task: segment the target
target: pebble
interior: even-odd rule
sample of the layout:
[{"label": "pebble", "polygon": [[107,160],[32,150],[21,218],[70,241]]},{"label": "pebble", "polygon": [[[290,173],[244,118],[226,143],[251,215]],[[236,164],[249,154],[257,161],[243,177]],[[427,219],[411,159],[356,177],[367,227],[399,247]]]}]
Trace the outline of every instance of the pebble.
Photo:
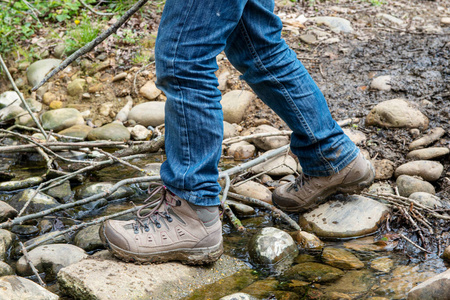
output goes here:
[{"label": "pebble", "polygon": [[50,105],[50,103],[57,100],[57,99],[56,95],[50,92],[46,92],[46,94],[45,92],[42,98],[43,98],[43,103],[47,105]]},{"label": "pebble", "polygon": [[387,92],[391,90],[391,83],[390,85],[391,80],[391,76],[389,75],[383,75],[385,76],[380,76],[373,79],[370,86],[373,90],[374,89]]},{"label": "pebble", "polygon": [[435,195],[435,189],[433,185],[428,182],[422,180],[408,175],[401,175],[397,178],[396,183],[398,187],[399,194],[404,197],[408,197],[412,194],[416,192],[424,192]]},{"label": "pebble", "polygon": [[235,160],[245,160],[250,158],[254,156],[256,151],[256,150],[255,146],[245,141],[242,141],[237,143],[231,144],[227,151],[228,156],[233,156]]},{"label": "pebble", "polygon": [[409,146],[409,150],[415,150],[421,148],[423,148],[437,141],[445,134],[445,130],[440,127],[436,127],[438,128],[434,128],[421,138],[412,142]]},{"label": "pebble", "polygon": [[256,95],[249,91],[243,90],[234,90],[224,94],[220,103],[221,103],[224,117],[224,120],[230,123],[234,123],[239,124],[244,118],[247,113],[248,108],[250,104],[256,97]]},{"label": "pebble", "polygon": [[102,91],[103,91],[104,87],[104,84],[100,83],[96,83],[98,84],[95,84],[89,87],[88,90],[89,93],[98,93]]},{"label": "pebble", "polygon": [[9,121],[14,119],[20,115],[28,113],[26,111],[19,106],[17,105],[11,105],[0,110],[0,121]]},{"label": "pebble", "polygon": [[396,24],[397,25],[403,25],[404,23],[404,21],[403,20],[388,14],[380,13],[376,15],[379,18],[385,19],[392,23]]},{"label": "pebble", "polygon": [[375,169],[375,179],[378,180],[386,180],[391,178],[394,174],[394,168],[395,164],[392,161],[385,159],[381,160],[378,160],[372,161],[373,165]]},{"label": "pebble", "polygon": [[126,72],[122,72],[118,74],[113,77],[112,82],[114,82],[122,80],[126,78],[127,77],[127,73]]},{"label": "pebble", "polygon": [[223,72],[218,76],[218,84],[219,82],[218,89],[221,91],[225,91],[227,87],[228,79],[229,75],[230,77],[230,72],[227,70]]},{"label": "pebble", "polygon": [[[89,197],[110,190],[115,184],[108,182],[99,182],[97,183],[92,183],[83,185],[75,188],[75,195],[76,199],[81,199]],[[109,200],[114,200],[123,198],[128,197],[134,194],[134,191],[130,187],[126,186],[121,186],[113,193],[106,198]]]},{"label": "pebble", "polygon": [[318,237],[313,234],[309,233],[305,231],[298,231],[294,236],[294,238],[297,242],[299,245],[301,249],[322,249],[325,245]]},{"label": "pebble", "polygon": [[440,21],[442,25],[450,25],[450,17],[442,17]]},{"label": "pebble", "polygon": [[58,100],[54,100],[56,101],[52,101],[49,105],[49,108],[52,110],[60,109],[63,108],[63,102]]},{"label": "pebble", "polygon": [[[285,145],[289,144],[289,137],[285,135],[281,135],[279,136],[275,136],[255,138],[251,139],[251,142],[257,147],[262,150],[266,151],[279,148]],[[243,136],[255,134],[275,134],[281,131],[269,125],[261,125],[257,127],[249,129],[242,134]]]},{"label": "pebble", "polygon": [[247,216],[254,215],[255,213],[255,209],[252,207],[248,205],[235,201],[231,200],[227,200],[226,202],[232,209],[235,214],[239,216]]},{"label": "pebble", "polygon": [[114,105],[114,103],[110,102],[105,102],[107,103],[102,103],[99,108],[99,114],[103,116],[109,116],[111,112],[111,110]]},{"label": "pebble", "polygon": [[131,135],[127,128],[121,124],[113,122],[115,123],[110,123],[97,128],[92,129],[87,136],[87,140],[93,141],[98,140],[122,141],[126,141],[130,140]]},{"label": "pebble", "polygon": [[21,277],[13,275],[8,276],[0,277],[0,290],[2,290],[1,299],[10,300],[17,299],[21,299],[25,300],[27,299],[40,300],[58,300],[59,298],[57,295],[52,293],[44,288],[38,284],[28,279]]},{"label": "pebble", "polygon": [[241,293],[235,293],[221,298],[218,300],[256,300],[258,299],[248,294],[240,292]]},{"label": "pebble", "polygon": [[43,80],[47,73],[59,65],[62,61],[59,59],[44,59],[33,63],[27,68],[27,73],[26,71],[28,81],[31,86],[35,86],[36,85]]},{"label": "pebble", "polygon": [[88,136],[89,133],[93,128],[87,125],[82,124],[80,125],[75,125],[65,129],[59,132],[59,134],[67,136],[76,137],[84,139]]},{"label": "pebble", "polygon": [[410,193],[409,198],[415,200],[421,204],[427,206],[432,209],[439,208],[443,207],[444,206],[439,197],[436,196],[432,194],[424,192],[415,192],[411,194]]},{"label": "pebble", "polygon": [[6,91],[0,95],[0,109],[14,104],[15,105],[17,106],[21,104],[21,101],[19,95],[14,91]]},{"label": "pebble", "polygon": [[53,56],[57,58],[57,59],[61,59],[63,56],[65,52],[66,47],[65,44],[61,43],[57,45],[56,45],[54,49],[53,50]]},{"label": "pebble", "polygon": [[84,88],[86,84],[86,80],[78,78],[74,80],[67,85],[67,91],[70,96],[76,97],[82,94],[84,90]]},{"label": "pebble", "polygon": [[374,183],[368,188],[368,193],[373,194],[384,193],[391,194],[395,194],[394,188],[388,183],[378,182]]},{"label": "pebble", "polygon": [[346,270],[355,269],[360,269],[364,267],[364,263],[355,256],[354,254],[347,250],[338,248],[327,247],[323,249],[321,258],[323,262],[334,267]]},{"label": "pebble", "polygon": [[266,187],[263,185],[253,181],[248,181],[244,183],[234,186],[232,186],[232,190],[241,195],[258,199],[267,203],[272,204],[272,194],[270,190]]},{"label": "pebble", "polygon": [[80,125],[85,123],[83,118],[81,114],[77,109],[71,108],[62,108],[53,110],[46,112],[41,115],[41,119],[43,128],[47,130],[52,130],[57,132],[75,125]]},{"label": "pebble", "polygon": [[128,96],[125,99],[127,102],[123,107],[117,114],[115,118],[115,120],[122,122],[124,122],[128,120],[128,116],[130,111],[133,106],[133,101],[132,97]]},{"label": "pebble", "polygon": [[408,153],[406,157],[409,159],[425,160],[436,159],[446,155],[450,153],[450,149],[446,147],[431,147],[429,148],[414,150]]},{"label": "pebble", "polygon": [[323,24],[330,28],[333,32],[338,33],[351,33],[354,31],[351,25],[350,21],[347,20],[342,18],[336,17],[315,17],[310,19],[320,24]]},{"label": "pebble", "polygon": [[299,36],[300,40],[308,44],[314,44],[318,42],[316,41],[318,41],[316,36],[312,34],[304,34]]},{"label": "pebble", "polygon": [[161,94],[161,90],[159,90],[156,86],[155,82],[151,81],[148,81],[142,86],[140,90],[140,94],[145,98],[149,100],[154,100]]},{"label": "pebble", "polygon": [[152,101],[150,102],[145,102],[137,105],[133,107],[130,111],[128,115],[128,120],[134,120],[138,124],[148,127],[149,126],[156,127],[164,123],[165,117],[165,102]]},{"label": "pebble", "polygon": [[18,212],[17,210],[8,204],[2,201],[0,201],[0,222],[3,222],[8,220],[9,219],[13,219],[16,215],[17,217]]},{"label": "pebble", "polygon": [[433,161],[421,160],[409,162],[398,167],[395,171],[395,176],[397,177],[401,175],[419,176],[423,178],[424,180],[429,181],[435,181],[439,179],[443,172],[444,167],[441,163]]}]

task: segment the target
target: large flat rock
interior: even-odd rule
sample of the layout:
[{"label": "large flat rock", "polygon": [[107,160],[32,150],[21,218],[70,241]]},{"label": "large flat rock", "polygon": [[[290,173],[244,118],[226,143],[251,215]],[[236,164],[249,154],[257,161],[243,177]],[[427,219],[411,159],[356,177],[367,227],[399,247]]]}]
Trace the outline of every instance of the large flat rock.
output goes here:
[{"label": "large flat rock", "polygon": [[146,265],[139,265],[123,262],[113,258],[107,251],[103,251],[98,254],[62,269],[58,274],[58,281],[63,292],[76,299],[125,299],[129,300],[136,299],[180,299],[187,296],[194,290],[234,274],[241,270],[248,268],[242,261],[224,255],[214,264],[203,266],[189,266],[178,263],[170,263]]}]

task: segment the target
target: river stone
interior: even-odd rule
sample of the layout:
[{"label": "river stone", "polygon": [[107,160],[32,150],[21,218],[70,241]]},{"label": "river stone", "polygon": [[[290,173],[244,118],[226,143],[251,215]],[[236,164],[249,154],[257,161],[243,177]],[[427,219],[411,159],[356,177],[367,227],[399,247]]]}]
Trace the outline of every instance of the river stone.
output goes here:
[{"label": "river stone", "polygon": [[221,91],[225,91],[227,87],[228,79],[230,75],[230,72],[227,70],[226,70],[220,74],[217,78],[219,84],[218,85],[218,89]]},{"label": "river stone", "polygon": [[[269,160],[268,161],[255,166],[251,168],[252,173],[256,174],[260,173],[264,173],[270,176],[284,176],[294,174],[297,169],[298,169],[298,165],[295,159],[287,153],[284,155],[278,156]],[[276,151],[275,149],[270,151]]]},{"label": "river stone", "polygon": [[355,251],[363,252],[374,251],[391,251],[397,247],[398,243],[397,239],[391,239],[385,242],[381,243],[373,237],[363,237],[365,238],[360,238],[352,240],[343,244],[345,248]]},{"label": "river stone", "polygon": [[333,32],[338,33],[342,32],[343,33],[351,33],[354,31],[351,25],[350,21],[347,20],[342,18],[336,17],[315,17],[310,19],[318,23],[319,24],[323,24],[330,28]]},{"label": "river stone", "polygon": [[344,128],[343,130],[345,134],[349,137],[351,141],[357,145],[364,144],[366,140],[367,139],[365,134],[363,132],[353,129]]},{"label": "river stone", "polygon": [[251,101],[255,99],[256,95],[249,91],[241,90],[233,90],[223,95],[221,102],[222,107],[223,111],[224,120],[230,123],[234,123],[238,124],[243,120],[245,115],[247,114],[247,110],[250,105]]},{"label": "river stone", "polygon": [[56,199],[60,202],[62,203],[66,203],[69,201],[72,196],[72,192],[70,184],[71,183],[67,180],[62,183],[58,185],[47,190],[45,193],[46,194]]},{"label": "river stone", "polygon": [[377,183],[373,183],[368,189],[368,193],[371,194],[387,193],[388,194],[395,194],[395,190],[394,189],[389,183],[383,182],[375,182]]},{"label": "river stone", "polygon": [[154,100],[161,94],[161,90],[158,89],[153,81],[148,81],[142,86],[140,90],[140,94],[145,98],[149,100]]},{"label": "river stone", "polygon": [[394,99],[379,103],[371,110],[366,119],[366,124],[371,125],[389,128],[395,127],[400,128],[422,128],[427,129],[429,122],[428,118],[415,108],[410,103],[403,99]]},{"label": "river stone", "polygon": [[328,282],[332,282],[337,280],[344,275],[343,271],[337,268],[323,264],[312,262],[308,262],[295,265],[288,270],[283,274],[286,277],[304,281],[313,282],[322,282],[320,283]]},{"label": "river stone", "polygon": [[74,238],[74,244],[79,247],[85,250],[86,251],[91,251],[104,248],[104,246],[100,238],[99,234],[100,224],[96,224],[96,225],[89,226],[85,228],[84,228],[77,233]]},{"label": "river stone", "polygon": [[223,138],[225,139],[237,136],[239,135],[238,126],[237,124],[231,124],[223,120],[224,132]]},{"label": "river stone", "polygon": [[84,124],[79,124],[81,125],[75,125],[65,129],[59,132],[58,134],[72,137],[76,137],[84,139],[88,136],[89,133],[93,128],[89,126]]},{"label": "river stone", "polygon": [[60,297],[50,292],[38,284],[28,279],[17,276],[11,275],[9,276],[0,277],[0,290],[2,291],[0,294],[0,300],[11,300],[15,299],[26,300],[56,300]]},{"label": "river stone", "polygon": [[371,268],[376,271],[379,272],[385,273],[389,273],[390,271],[394,266],[394,261],[391,259],[387,257],[379,257],[381,258],[377,258],[371,261]]},{"label": "river stone", "polygon": [[419,160],[410,162],[409,162],[398,167],[395,171],[395,176],[397,177],[401,175],[419,176],[423,178],[424,180],[429,181],[434,181],[438,180],[443,172],[444,168],[442,164],[434,161]]},{"label": "river stone", "polygon": [[290,266],[298,253],[298,249],[292,237],[287,233],[279,229],[272,227],[266,227],[257,231],[252,237],[248,245],[248,252],[251,259],[256,265],[273,268],[276,273],[284,270]]},{"label": "river stone", "polygon": [[227,151],[228,156],[233,156],[235,160],[245,160],[251,158],[255,155],[256,150],[255,146],[245,141],[242,141],[237,143],[231,144]]},{"label": "river stone", "polygon": [[124,122],[128,120],[128,116],[131,109],[133,105],[133,98],[129,96],[128,96],[124,98],[127,102],[117,114],[115,118],[115,120],[122,122]]},{"label": "river stone", "polygon": [[383,160],[372,160],[372,163],[375,169],[375,179],[378,180],[385,180],[389,179],[393,176],[394,172],[394,168],[395,164],[391,161],[386,159],[381,159]]},{"label": "river stone", "polygon": [[354,254],[347,250],[339,248],[325,247],[322,252],[322,261],[327,264],[338,268],[347,270],[352,269],[360,269],[364,267],[364,263],[357,258]]},{"label": "river stone", "polygon": [[[251,142],[256,145],[260,149],[265,150],[265,151],[279,148],[285,145],[289,144],[289,137],[284,135],[276,136],[257,138],[251,139]],[[281,131],[271,126],[267,125],[261,125],[251,129],[242,134],[245,135],[254,134],[273,133],[277,133]]]},{"label": "river stone", "polygon": [[[32,112],[40,112],[42,109],[42,103],[36,100],[31,98],[26,98],[25,101]],[[26,108],[24,104],[22,103],[19,105],[25,110]]]},{"label": "river stone", "polygon": [[396,182],[400,196],[408,197],[412,194],[416,192],[424,192],[435,195],[435,189],[433,185],[428,182],[422,180],[412,176],[406,175],[401,175],[397,178]]},{"label": "river stone", "polygon": [[0,95],[0,109],[11,105],[18,106],[22,103],[21,102],[19,95],[14,91],[6,91]]},{"label": "river stone", "polygon": [[61,59],[63,56],[65,52],[66,47],[65,44],[61,43],[61,44],[56,45],[54,49],[53,50],[53,56],[59,59]]},{"label": "river stone", "polygon": [[[71,235],[67,234],[58,234],[61,232],[57,231],[53,231],[41,235],[37,237],[28,240],[24,242],[24,246],[27,247],[28,251],[34,249],[39,246],[32,246],[39,243],[44,240],[48,239],[47,241],[41,244],[40,245],[40,246],[44,245],[57,244],[69,243],[71,240]],[[22,247],[16,247],[15,249],[15,253],[20,254],[21,248]],[[29,250],[28,247],[32,247]]]},{"label": "river stone", "polygon": [[218,300],[256,300],[258,299],[248,294],[240,292],[241,293],[235,293],[221,298]]},{"label": "river stone", "polygon": [[0,201],[0,222],[3,222],[9,219],[11,219],[18,215],[18,211],[8,204],[2,201]]},{"label": "river stone", "polygon": [[383,75],[385,76],[380,76],[373,79],[370,86],[373,90],[374,89],[382,91],[390,91],[391,89],[391,83],[390,85],[391,80],[391,76],[389,75]]},{"label": "river stone", "polygon": [[[60,203],[53,198],[40,192],[38,192],[31,201],[27,207],[24,213],[25,214],[35,213],[44,210],[60,205]],[[34,195],[36,191],[33,189],[27,189],[13,196],[7,203],[16,209],[16,210],[20,211],[27,202]]]},{"label": "river stone", "polygon": [[224,255],[215,263],[203,266],[189,266],[173,262],[161,264],[137,265],[124,262],[114,259],[107,251],[103,251],[93,257],[88,258],[61,270],[58,275],[58,281],[62,292],[76,299],[95,299],[99,300],[122,299],[146,299],[151,295],[164,295],[163,299],[181,299],[188,296],[191,292],[207,284],[211,284],[244,270],[248,269],[246,264],[234,258]]},{"label": "river stone", "polygon": [[450,149],[446,147],[432,147],[424,149],[414,150],[408,153],[406,157],[409,159],[427,160],[432,159],[436,159],[446,155],[450,153]]},{"label": "river stone", "polygon": [[[89,197],[110,190],[114,185],[113,183],[105,182],[96,183],[88,184],[75,188],[75,193],[76,199],[81,199]],[[110,200],[114,200],[123,198],[128,197],[134,194],[134,191],[130,187],[126,186],[121,186],[113,193],[106,199]]]},{"label": "river stone", "polygon": [[131,128],[130,133],[134,140],[146,140],[152,132],[145,127],[141,125],[137,125]]},{"label": "river stone", "polygon": [[325,245],[318,237],[313,234],[301,230],[296,232],[293,236],[293,237],[299,245],[301,249],[322,249]]},{"label": "river stone", "polygon": [[122,141],[126,141],[130,140],[131,135],[127,128],[121,124],[113,122],[97,128],[92,129],[87,136],[87,139],[91,141],[100,140]]},{"label": "river stone", "polygon": [[11,105],[0,110],[0,121],[8,121],[25,114],[27,114],[27,112],[19,106],[17,105]]},{"label": "river stone", "polygon": [[[6,263],[2,261],[0,261],[0,277],[9,275],[13,275],[15,274],[14,271],[11,266],[10,266]],[[0,298],[1,300],[1,295]]]},{"label": "river stone", "polygon": [[411,194],[410,193],[409,198],[415,200],[421,204],[429,207],[433,209],[438,208],[440,208],[444,206],[439,197],[436,196],[432,194],[424,192],[415,192]]},{"label": "river stone", "polygon": [[0,260],[4,261],[7,257],[10,249],[13,245],[13,243],[16,239],[16,235],[7,230],[3,229],[0,229]]},{"label": "river stone", "polygon": [[377,201],[358,195],[346,196],[345,201],[331,200],[321,205],[309,213],[301,215],[299,221],[301,228],[313,233],[320,237],[341,238],[357,237],[373,233],[377,230],[381,221],[389,211],[388,207]]},{"label": "river stone", "polygon": [[239,216],[245,216],[254,215],[255,213],[255,209],[252,207],[248,205],[235,201],[231,200],[227,200],[226,202],[232,209],[235,214]]},{"label": "river stone", "polygon": [[35,86],[44,79],[45,75],[54,68],[58,66],[62,61],[58,59],[43,59],[45,60],[40,60],[36,62],[35,62],[28,67],[26,72],[28,81],[31,86]]},{"label": "river stone", "polygon": [[[31,115],[27,113],[16,117],[15,121],[15,125],[18,125],[30,127],[37,127],[35,122],[31,116]],[[33,114],[38,121],[39,119],[39,114],[37,113],[33,113]]]},{"label": "river stone", "polygon": [[445,134],[445,130],[440,127],[436,127],[438,128],[434,128],[428,133],[424,136],[412,142],[409,146],[409,150],[414,150],[425,147],[437,141]]},{"label": "river stone", "polygon": [[248,181],[244,183],[234,186],[232,186],[232,189],[237,193],[244,196],[255,198],[270,204],[272,203],[272,194],[270,190],[266,187],[263,185],[253,181]]},{"label": "river stone", "polygon": [[41,119],[43,128],[47,130],[52,130],[57,132],[75,125],[80,125],[85,123],[85,122],[81,114],[77,109],[71,108],[62,108],[48,111],[41,115]]},{"label": "river stone", "polygon": [[[269,296],[274,295],[275,290],[276,291],[279,284],[278,280],[277,280],[273,278],[266,278],[268,279],[259,280],[255,282],[241,290],[241,292],[246,293],[252,295],[258,299],[267,299]],[[282,299],[286,299],[287,298],[282,298]]]},{"label": "river stone", "polygon": [[333,292],[342,293],[353,295],[353,297],[347,298],[330,298],[326,297],[320,299],[332,299],[336,300],[349,299],[357,299],[358,297],[354,295],[356,295],[369,292],[375,283],[376,281],[374,277],[369,270],[352,270],[347,272],[335,282],[326,286],[324,290],[327,296]]},{"label": "river stone", "polygon": [[164,123],[165,117],[165,102],[151,101],[153,102],[148,102],[142,103],[137,105],[131,109],[128,116],[128,120],[134,120],[138,124],[145,126],[151,126],[155,127],[160,125]]},{"label": "river stone", "polygon": [[442,257],[445,261],[450,262],[450,246],[447,246],[445,249]]},{"label": "river stone", "polygon": [[450,299],[450,269],[429,279],[421,283],[409,291],[407,298],[407,300],[421,300],[444,299]]}]

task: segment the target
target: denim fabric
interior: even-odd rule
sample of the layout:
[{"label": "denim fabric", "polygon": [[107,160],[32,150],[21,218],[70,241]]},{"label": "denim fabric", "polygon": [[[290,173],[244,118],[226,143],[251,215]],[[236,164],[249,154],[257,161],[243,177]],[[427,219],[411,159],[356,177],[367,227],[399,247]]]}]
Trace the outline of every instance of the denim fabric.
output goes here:
[{"label": "denim fabric", "polygon": [[338,172],[355,159],[359,151],[332,118],[323,95],[295,54],[281,37],[282,22],[273,12],[274,0],[229,0],[225,1],[203,0],[189,0],[185,1],[167,0],[164,9],[156,43],[156,65],[157,85],[166,95],[165,146],[167,157],[161,168],[161,177],[166,186],[179,197],[198,205],[219,205],[218,164],[221,153],[221,144],[223,137],[223,115],[220,102],[222,93],[217,89],[218,82],[214,72],[218,69],[216,56],[224,50],[230,62],[242,73],[242,77],[251,87],[257,95],[279,115],[293,131],[291,139],[291,150],[298,158],[305,174],[315,176],[327,176]]}]

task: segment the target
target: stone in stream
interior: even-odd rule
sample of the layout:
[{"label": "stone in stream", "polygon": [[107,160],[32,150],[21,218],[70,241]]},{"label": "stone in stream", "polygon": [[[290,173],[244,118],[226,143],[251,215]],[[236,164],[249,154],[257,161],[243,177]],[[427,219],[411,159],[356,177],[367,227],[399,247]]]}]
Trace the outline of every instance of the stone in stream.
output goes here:
[{"label": "stone in stream", "polygon": [[435,190],[434,186],[428,182],[427,182],[415,177],[407,175],[401,175],[397,178],[396,182],[398,189],[400,195],[404,197],[408,197],[412,194],[416,192],[424,192],[435,195]]},{"label": "stone in stream", "polygon": [[3,109],[4,107],[11,106],[18,106],[22,103],[21,102],[19,95],[14,91],[6,91],[0,95],[0,109]]},{"label": "stone in stream", "polygon": [[16,215],[17,217],[18,212],[17,210],[8,204],[2,201],[0,201],[0,222],[3,222],[9,219],[13,219]]},{"label": "stone in stream", "polygon": [[87,227],[82,229],[75,235],[74,240],[74,244],[79,247],[85,250],[86,251],[91,251],[104,248],[104,246],[100,238],[99,234],[100,224],[89,226]]},{"label": "stone in stream", "polygon": [[47,73],[59,65],[62,61],[58,59],[44,59],[36,62],[35,62],[28,67],[26,72],[28,81],[31,86],[35,86],[36,85],[43,80]]},{"label": "stone in stream", "polygon": [[258,299],[248,294],[240,292],[241,293],[235,293],[221,298],[218,300],[256,300]]},{"label": "stone in stream", "polygon": [[[11,266],[10,266],[6,263],[2,261],[0,261],[0,277],[10,275],[14,275],[15,273]],[[1,300],[1,296],[0,298]]]},{"label": "stone in stream", "polygon": [[431,147],[429,148],[414,150],[408,153],[406,157],[409,159],[425,160],[436,159],[446,155],[450,153],[450,149],[446,147]]},{"label": "stone in stream", "polygon": [[298,243],[301,249],[321,249],[323,248],[325,244],[318,237],[313,234],[300,230],[302,231],[297,231],[293,236],[294,240]]},{"label": "stone in stream", "polygon": [[80,125],[75,125],[65,129],[59,132],[58,134],[72,137],[76,137],[84,139],[88,136],[89,133],[93,128],[87,125],[83,124],[78,124]]},{"label": "stone in stream", "polygon": [[65,129],[75,125],[81,125],[85,124],[84,119],[81,114],[77,109],[71,108],[61,108],[59,109],[51,110],[46,112],[41,115],[41,119],[43,128],[47,130],[52,130],[58,132]]},{"label": "stone in stream", "polygon": [[319,24],[323,24],[330,28],[333,32],[338,33],[351,33],[354,31],[351,25],[350,21],[347,20],[342,18],[336,17],[315,17],[310,19],[318,23]]},{"label": "stone in stream", "polygon": [[442,257],[445,261],[450,262],[450,246],[447,246],[445,249],[443,254]]},{"label": "stone in stream", "polygon": [[[343,299],[341,298],[331,298],[327,297],[333,292],[338,293],[343,293],[353,295],[357,294],[366,293],[370,291],[374,284],[375,284],[376,280],[372,273],[368,270],[352,270],[346,272],[343,276],[333,283],[330,284],[325,287],[324,290],[326,296],[320,299]],[[346,298],[349,299],[354,299],[357,297]]]},{"label": "stone in stream", "polygon": [[87,139],[91,141],[101,140],[120,141],[124,142],[130,140],[131,135],[127,128],[122,125],[121,123],[113,122],[91,130],[87,136]]},{"label": "stone in stream", "polygon": [[236,215],[241,216],[250,216],[255,214],[255,209],[251,206],[241,203],[237,201],[229,200],[227,198],[226,202],[230,207]]},{"label": "stone in stream", "polygon": [[24,300],[55,300],[60,299],[58,295],[54,294],[42,287],[38,284],[28,279],[13,275],[8,276],[0,277],[0,291],[1,289],[0,298],[2,300],[13,300],[17,299]]},{"label": "stone in stream", "polygon": [[371,269],[376,270],[374,271],[385,273],[389,273],[390,271],[394,266],[394,261],[391,259],[387,257],[379,257],[381,258],[377,258],[371,261]]},{"label": "stone in stream", "polygon": [[327,264],[338,268],[347,270],[354,269],[360,269],[364,267],[364,263],[355,256],[354,254],[347,250],[339,248],[325,247],[322,252],[322,261]]},{"label": "stone in stream", "polygon": [[443,172],[444,167],[440,162],[421,160],[409,162],[398,167],[395,171],[395,176],[397,177],[401,175],[419,176],[423,178],[424,180],[429,181],[435,181],[439,179]]},{"label": "stone in stream", "polygon": [[416,286],[408,292],[407,300],[411,300],[446,299],[450,299],[450,270],[448,270],[431,278],[423,282]]},{"label": "stone in stream", "polygon": [[[276,149],[285,145],[289,144],[289,137],[285,135],[281,135],[279,136],[275,136],[256,138],[251,139],[251,141],[254,145],[260,149],[267,151],[269,150]],[[261,125],[255,128],[251,128],[242,134],[244,136],[253,134],[276,133],[280,132],[279,130],[271,126],[267,125]]]},{"label": "stone in stream", "polygon": [[35,195],[36,191],[33,189],[27,189],[13,196],[7,203],[16,209],[16,210],[20,211],[28,201],[28,200],[32,198],[31,202],[29,204],[25,210],[24,214],[29,214],[39,212],[43,210],[50,209],[61,204],[53,198],[43,193],[39,192]]},{"label": "stone in stream", "polygon": [[156,87],[155,82],[154,82],[150,80],[143,85],[140,90],[140,95],[149,100],[154,100],[161,94],[161,90],[160,90]]},{"label": "stone in stream", "polygon": [[393,176],[394,172],[394,165],[395,165],[392,161],[385,159],[381,159],[383,160],[372,160],[373,165],[375,169],[375,180],[385,180],[389,179]]},{"label": "stone in stream", "polygon": [[70,201],[73,194],[71,188],[70,183],[67,179],[66,181],[45,191],[45,194],[54,198],[58,200],[58,202],[62,203],[66,203]]},{"label": "stone in stream", "polygon": [[[114,185],[113,183],[105,182],[96,183],[86,184],[82,186],[75,188],[75,195],[76,199],[82,199],[90,197],[97,194],[102,193],[111,189]],[[107,197],[107,200],[115,200],[123,198],[128,197],[134,194],[134,191],[130,187],[126,186],[120,186],[117,190]]]},{"label": "stone in stream", "polygon": [[308,262],[304,263],[301,263],[293,266],[285,272],[284,271],[283,276],[291,279],[295,279],[310,282],[317,282],[321,283],[328,282],[332,282],[337,280],[344,275],[343,271],[337,268],[327,265],[314,262]]},{"label": "stone in stream", "polygon": [[272,227],[267,227],[261,229],[253,235],[248,245],[248,252],[252,262],[259,266],[266,268],[271,269],[277,273],[281,272],[288,268],[293,262],[298,253],[298,249],[292,237],[287,233],[279,229]]},{"label": "stone in stream", "polygon": [[16,239],[16,235],[7,230],[3,229],[0,229],[0,260],[6,260],[9,251],[13,245]]},{"label": "stone in stream", "polygon": [[241,141],[241,142],[231,144],[227,151],[228,156],[233,156],[235,160],[245,160],[250,158],[254,156],[256,151],[256,150],[255,146],[245,141]]},{"label": "stone in stream", "polygon": [[[264,163],[255,166],[251,168],[252,173],[256,174],[265,172],[264,173],[270,176],[284,176],[294,174],[297,169],[298,171],[298,165],[296,161],[293,157],[286,153],[285,155],[275,157],[271,159]],[[269,150],[272,151],[277,151],[275,150]]]},{"label": "stone in stream", "polygon": [[256,95],[249,91],[241,90],[233,90],[223,95],[221,102],[223,113],[224,119],[226,122],[239,124],[244,118],[247,112],[248,107],[249,107],[251,102],[256,98]]},{"label": "stone in stream", "polygon": [[403,99],[394,99],[379,103],[371,110],[366,119],[366,124],[371,125],[389,128],[395,127],[400,128],[422,128],[427,129],[430,120],[418,110],[412,106],[412,104]]},{"label": "stone in stream", "polygon": [[253,181],[248,181],[244,183],[234,186],[234,185],[230,188],[238,194],[249,197],[255,198],[270,204],[272,203],[272,193],[268,188],[261,184]]},{"label": "stone in stream", "polygon": [[409,198],[415,200],[421,204],[427,206],[432,209],[444,207],[444,203],[440,200],[440,198],[432,194],[424,192],[415,192],[411,194],[410,193]]},{"label": "stone in stream", "polygon": [[391,76],[389,75],[383,75],[385,76],[380,76],[373,79],[370,86],[373,89],[383,91],[390,91],[391,89],[391,83],[390,85],[391,80]]},{"label": "stone in stream", "polygon": [[[29,251],[39,246],[43,245],[58,244],[69,243],[71,240],[71,236],[68,234],[59,234],[59,231],[51,231],[53,232],[46,233],[34,238],[30,239],[23,243],[25,247],[27,247],[28,251]],[[14,249],[16,251],[14,251],[17,255],[21,254],[21,248],[22,247],[18,246]],[[42,243],[40,242],[44,240],[48,240],[46,242]],[[35,247],[36,244],[40,244],[36,246]],[[28,250],[28,247],[32,247],[30,248]]]},{"label": "stone in stream", "polygon": [[299,225],[304,229],[315,234],[319,237],[336,238],[346,238],[364,236],[375,232],[378,228],[380,223],[389,211],[387,206],[377,201],[358,195],[346,196],[345,201],[334,200],[330,200],[310,212],[300,216]]},{"label": "stone in stream", "polygon": [[437,141],[445,134],[445,130],[440,127],[436,127],[438,128],[434,128],[428,133],[422,137],[412,142],[409,146],[409,150],[414,150],[425,147]]},{"label": "stone in stream", "polygon": [[150,102],[145,102],[137,105],[131,109],[128,115],[128,120],[134,120],[138,124],[145,126],[145,127],[150,126],[156,127],[164,123],[165,119],[165,102],[152,101]]},{"label": "stone in stream", "polygon": [[58,282],[63,293],[77,299],[95,299],[99,300],[120,299],[145,299],[152,295],[164,295],[163,299],[183,299],[193,291],[203,286],[224,280],[229,276],[249,269],[244,263],[234,258],[224,255],[214,264],[202,266],[189,266],[173,262],[161,264],[137,265],[124,262],[115,259],[106,251],[102,251],[88,258],[61,270],[58,274]]}]

